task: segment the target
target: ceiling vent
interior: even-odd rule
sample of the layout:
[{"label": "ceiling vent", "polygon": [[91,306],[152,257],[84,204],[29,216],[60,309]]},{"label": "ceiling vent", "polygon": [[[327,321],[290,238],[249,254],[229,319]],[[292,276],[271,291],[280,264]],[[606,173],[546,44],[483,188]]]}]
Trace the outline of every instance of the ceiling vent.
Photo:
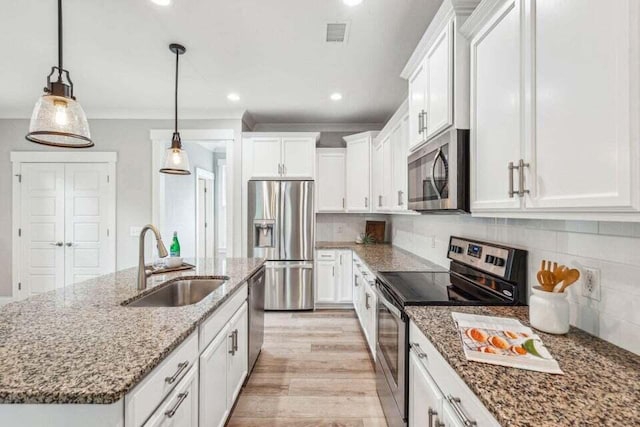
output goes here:
[{"label": "ceiling vent", "polygon": [[333,43],[344,43],[347,41],[349,25],[345,22],[341,23],[328,23],[326,27],[326,42]]}]

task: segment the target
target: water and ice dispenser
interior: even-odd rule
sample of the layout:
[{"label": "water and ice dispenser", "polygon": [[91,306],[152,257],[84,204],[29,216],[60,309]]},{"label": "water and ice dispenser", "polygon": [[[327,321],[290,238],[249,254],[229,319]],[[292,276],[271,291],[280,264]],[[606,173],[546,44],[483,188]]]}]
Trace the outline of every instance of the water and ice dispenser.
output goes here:
[{"label": "water and ice dispenser", "polygon": [[275,247],[275,220],[254,220],[253,224],[254,226],[254,248],[271,248]]}]

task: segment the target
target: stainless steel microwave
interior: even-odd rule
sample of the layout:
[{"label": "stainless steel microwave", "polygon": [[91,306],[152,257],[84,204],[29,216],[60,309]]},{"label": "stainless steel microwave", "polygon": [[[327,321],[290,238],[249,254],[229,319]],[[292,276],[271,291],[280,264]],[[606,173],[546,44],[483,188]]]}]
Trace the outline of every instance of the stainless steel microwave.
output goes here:
[{"label": "stainless steel microwave", "polygon": [[422,146],[408,157],[408,208],[417,211],[452,212],[469,212],[469,193],[470,189],[469,180],[469,130],[455,129],[450,129]]}]

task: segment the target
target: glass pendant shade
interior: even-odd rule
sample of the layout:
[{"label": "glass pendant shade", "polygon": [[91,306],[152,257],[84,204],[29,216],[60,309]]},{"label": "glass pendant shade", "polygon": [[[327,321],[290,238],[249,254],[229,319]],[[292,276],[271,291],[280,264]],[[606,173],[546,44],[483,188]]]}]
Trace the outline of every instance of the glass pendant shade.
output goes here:
[{"label": "glass pendant shade", "polygon": [[31,142],[57,147],[80,148],[86,148],[95,145],[91,139],[89,126],[84,112],[80,104],[73,99],[62,96],[58,96],[45,93],[37,101],[32,114],[28,133],[26,137]]},{"label": "glass pendant shade", "polygon": [[170,148],[166,150],[164,165],[160,170],[161,173],[179,175],[191,175],[190,166],[187,152],[181,148],[180,134],[174,133],[172,144]]}]

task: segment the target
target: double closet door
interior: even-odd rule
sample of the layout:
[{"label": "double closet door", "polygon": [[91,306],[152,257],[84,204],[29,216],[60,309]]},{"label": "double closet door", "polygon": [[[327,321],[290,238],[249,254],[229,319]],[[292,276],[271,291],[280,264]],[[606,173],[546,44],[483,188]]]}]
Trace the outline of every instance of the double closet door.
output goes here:
[{"label": "double closet door", "polygon": [[115,241],[112,223],[115,211],[112,200],[113,184],[109,178],[107,163],[22,163],[21,168],[20,232],[21,250],[20,293],[24,297],[48,291],[115,271]]}]

